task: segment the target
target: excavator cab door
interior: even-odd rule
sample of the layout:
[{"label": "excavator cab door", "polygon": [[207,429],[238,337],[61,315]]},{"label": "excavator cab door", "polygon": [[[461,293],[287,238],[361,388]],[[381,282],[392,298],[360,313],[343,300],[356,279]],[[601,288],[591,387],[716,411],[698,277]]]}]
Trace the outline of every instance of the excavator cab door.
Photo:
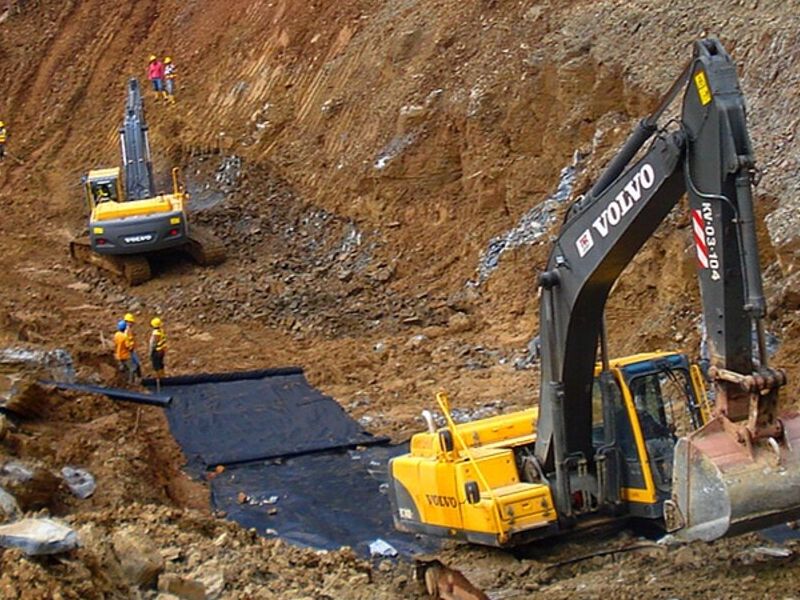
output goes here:
[{"label": "excavator cab door", "polygon": [[[702,411],[704,388],[698,386],[687,358],[679,353],[655,357],[620,359],[612,368],[614,383],[611,387],[611,409],[605,409],[604,415],[613,415],[613,445],[619,454],[619,498],[627,502],[631,515],[648,518],[661,518],[663,501],[669,497],[674,459],[674,448],[679,436],[686,435],[705,423]],[[595,424],[595,447],[599,447],[602,429]],[[600,401],[599,385],[595,384],[596,403]],[[608,444],[609,437],[607,433],[604,441]],[[594,415],[601,413],[595,408]]]}]

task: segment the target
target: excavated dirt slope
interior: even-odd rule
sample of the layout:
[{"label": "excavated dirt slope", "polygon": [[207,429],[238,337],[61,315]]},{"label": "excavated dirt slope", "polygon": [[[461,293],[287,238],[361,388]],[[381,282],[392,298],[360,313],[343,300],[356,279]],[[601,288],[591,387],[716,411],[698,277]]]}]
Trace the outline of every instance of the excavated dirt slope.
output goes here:
[{"label": "excavated dirt slope", "polygon": [[[577,166],[573,194],[584,190],[640,118],[653,108],[690,56],[692,41],[706,33],[718,35],[737,61],[748,104],[751,134],[764,176],[757,190],[761,249],[770,311],[766,328],[781,342],[772,363],[788,369],[788,399],[800,392],[798,296],[798,110],[800,5],[796,2],[733,1],[573,0],[443,0],[264,2],[44,0],[12,2],[0,25],[0,117],[10,126],[9,155],[0,165],[0,345],[70,349],[82,378],[110,382],[114,372],[107,341],[121,312],[163,315],[170,335],[169,371],[187,373],[301,364],[312,381],[375,431],[403,439],[423,426],[417,416],[438,389],[448,389],[456,406],[476,415],[524,407],[536,398],[537,370],[529,367],[529,343],[537,328],[536,276],[548,254],[548,233],[525,230],[524,243],[499,254],[498,238],[515,229],[526,213],[556,191],[564,167]],[[208,514],[204,490],[179,474],[180,459],[157,409],[147,409],[136,431],[134,411],[83,396],[84,409],[23,423],[3,444],[4,455],[42,461],[53,469],[75,460],[97,471],[101,491],[87,504],[57,498],[49,509],[90,530],[87,547],[68,561],[29,561],[5,551],[0,586],[3,597],[128,597],[113,540],[148,535],[173,574],[212,573],[207,590],[223,582],[223,597],[414,598],[405,567],[373,569],[344,553],[330,558],[257,541]],[[66,243],[86,223],[79,178],[90,167],[118,164],[117,134],[128,76],[143,78],[148,54],[173,55],[180,73],[177,105],[169,107],[145,97],[156,169],[162,179],[173,164],[185,169],[202,220],[224,237],[230,260],[204,271],[176,257],[156,265],[157,279],[134,289],[69,260]],[[547,564],[596,550],[607,542],[585,541],[527,557],[457,547],[445,555],[498,598],[547,597],[759,597],[766,588],[788,597],[797,593],[796,561],[753,551],[761,542],[749,537],[681,550],[644,549],[550,569]],[[608,308],[612,352],[676,348],[697,356],[700,314],[686,208],[674,212],[617,285]],[[552,201],[553,224],[563,207]],[[52,396],[57,405],[76,398]]]}]

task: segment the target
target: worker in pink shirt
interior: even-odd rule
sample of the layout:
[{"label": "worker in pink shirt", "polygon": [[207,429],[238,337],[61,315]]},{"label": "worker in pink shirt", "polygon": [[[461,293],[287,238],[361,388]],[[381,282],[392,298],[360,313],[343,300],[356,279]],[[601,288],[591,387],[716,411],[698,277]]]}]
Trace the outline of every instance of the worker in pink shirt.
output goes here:
[{"label": "worker in pink shirt", "polygon": [[154,55],[150,55],[149,59],[148,74],[148,78],[151,82],[156,96],[156,101],[164,92],[164,64]]}]

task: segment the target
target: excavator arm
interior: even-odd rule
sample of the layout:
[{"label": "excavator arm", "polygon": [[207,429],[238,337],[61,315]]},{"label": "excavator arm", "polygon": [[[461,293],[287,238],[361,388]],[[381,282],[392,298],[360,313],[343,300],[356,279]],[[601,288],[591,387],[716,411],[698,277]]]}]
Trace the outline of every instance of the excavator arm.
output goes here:
[{"label": "excavator arm", "polygon": [[143,103],[139,84],[137,79],[131,78],[128,84],[128,94],[123,124],[119,131],[121,151],[125,180],[126,196],[128,200],[138,200],[156,197],[156,190],[154,182],[148,135],[148,127],[146,123]]},{"label": "excavator arm", "polygon": [[[762,320],[766,313],[759,266],[751,188],[756,165],[746,127],[745,106],[733,61],[716,39],[704,39],[695,44],[693,57],[655,112],[641,123],[588,194],[571,207],[541,276],[540,331],[542,347],[541,394],[535,456],[550,484],[560,521],[567,526],[573,515],[573,484],[581,465],[603,465],[599,482],[615,481],[615,461],[601,461],[592,444],[592,380],[599,346],[604,373],[608,368],[603,310],[615,280],[684,194],[688,194],[699,268],[699,279],[711,354],[711,373],[716,405],[712,422],[677,444],[671,499],[664,504],[667,528],[681,531],[686,538],[710,539],[795,517],[800,511],[800,427],[794,415],[778,416],[778,388],[786,382],[782,371],[768,368]],[[680,120],[670,133],[657,127],[657,121],[680,92],[684,92]],[[614,485],[598,485],[598,502],[611,508],[619,502]],[[613,426],[606,429],[606,446],[615,445]],[[751,348],[753,331],[758,341],[757,361]]]}]

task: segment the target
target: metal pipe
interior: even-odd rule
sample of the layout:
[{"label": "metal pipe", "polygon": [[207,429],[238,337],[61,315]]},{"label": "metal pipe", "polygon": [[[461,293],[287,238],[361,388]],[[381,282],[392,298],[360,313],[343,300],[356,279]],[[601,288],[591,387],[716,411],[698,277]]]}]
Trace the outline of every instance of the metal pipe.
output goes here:
[{"label": "metal pipe", "polygon": [[602,371],[609,371],[609,360],[607,338],[607,330],[605,317],[603,316],[601,320],[600,335],[600,343],[601,359]]},{"label": "metal pipe", "polygon": [[558,505],[558,512],[561,516],[569,518],[573,516],[570,491],[569,472],[567,468],[566,443],[566,433],[563,410],[564,394],[564,387],[562,383],[550,381],[549,385],[553,388],[552,399],[553,436],[554,462],[556,478],[555,486],[556,490],[556,501]]}]

